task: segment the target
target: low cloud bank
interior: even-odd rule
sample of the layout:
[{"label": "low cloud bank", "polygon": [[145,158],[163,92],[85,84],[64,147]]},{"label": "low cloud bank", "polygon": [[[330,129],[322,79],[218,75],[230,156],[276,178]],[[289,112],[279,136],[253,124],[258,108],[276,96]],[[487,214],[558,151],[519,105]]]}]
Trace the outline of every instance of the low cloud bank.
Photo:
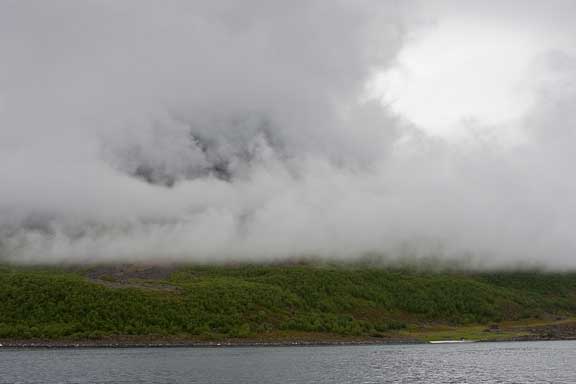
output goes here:
[{"label": "low cloud bank", "polygon": [[[481,134],[454,142],[434,138],[367,96],[367,85],[375,75],[391,67],[423,11],[422,5],[405,6],[393,1],[275,2],[252,0],[237,4],[226,1],[165,1],[161,6],[149,1],[100,2],[60,0],[46,4],[0,4],[0,41],[5,59],[0,71],[0,259],[13,262],[177,261],[278,260],[309,255],[345,261],[372,255],[392,260],[431,258],[465,261],[477,266],[540,264],[552,267],[575,267],[576,183],[571,176],[575,141],[576,68],[572,41],[564,41],[541,57],[535,105],[524,118],[501,127],[482,127]],[[512,144],[500,142],[497,130],[515,130],[522,139]],[[543,20],[541,26],[552,33],[570,33],[570,22],[549,25]],[[560,1],[553,7],[562,15],[568,5]],[[506,10],[495,8],[491,11],[506,16]]]}]

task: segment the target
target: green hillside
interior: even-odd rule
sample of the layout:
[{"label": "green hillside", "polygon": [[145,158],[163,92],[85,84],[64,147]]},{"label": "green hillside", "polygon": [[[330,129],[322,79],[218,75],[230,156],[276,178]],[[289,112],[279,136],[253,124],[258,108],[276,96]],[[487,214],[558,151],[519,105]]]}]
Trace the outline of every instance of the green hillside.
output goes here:
[{"label": "green hillside", "polygon": [[0,268],[0,339],[94,339],[126,335],[187,338],[191,339],[262,338],[286,337],[309,334],[343,337],[359,337],[422,336],[421,331],[438,327],[484,327],[496,323],[569,319],[576,315],[576,273],[502,272],[469,273],[445,272],[428,273],[415,271],[356,267],[305,265],[273,266],[242,265],[238,266],[202,266],[171,268],[131,266],[77,268],[73,269],[6,267]]}]

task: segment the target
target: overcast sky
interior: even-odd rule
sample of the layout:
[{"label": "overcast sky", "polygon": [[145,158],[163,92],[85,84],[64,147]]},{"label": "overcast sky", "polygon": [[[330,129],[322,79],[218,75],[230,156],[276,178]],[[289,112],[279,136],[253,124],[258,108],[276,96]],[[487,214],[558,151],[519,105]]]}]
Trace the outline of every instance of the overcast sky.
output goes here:
[{"label": "overcast sky", "polygon": [[375,253],[390,259],[437,257],[466,261],[479,266],[537,264],[555,268],[576,267],[576,181],[572,175],[575,162],[576,84],[576,2],[568,0],[430,1],[336,0],[332,1],[204,0],[70,0],[34,1],[0,0],[0,259],[24,262],[80,262],[110,260],[270,260],[309,255],[348,260]]}]

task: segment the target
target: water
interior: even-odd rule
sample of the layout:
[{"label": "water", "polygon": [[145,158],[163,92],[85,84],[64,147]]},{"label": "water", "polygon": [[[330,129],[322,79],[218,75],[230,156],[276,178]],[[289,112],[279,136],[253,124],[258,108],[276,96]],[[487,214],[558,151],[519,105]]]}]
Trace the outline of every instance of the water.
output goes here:
[{"label": "water", "polygon": [[340,347],[274,347],[244,348],[192,348],[40,350],[0,350],[0,383],[36,383],[40,384],[67,383],[168,383],[172,384],[187,383],[299,383],[523,383],[576,383],[576,342],[570,341],[550,342],[484,343],[447,345],[346,346]]}]

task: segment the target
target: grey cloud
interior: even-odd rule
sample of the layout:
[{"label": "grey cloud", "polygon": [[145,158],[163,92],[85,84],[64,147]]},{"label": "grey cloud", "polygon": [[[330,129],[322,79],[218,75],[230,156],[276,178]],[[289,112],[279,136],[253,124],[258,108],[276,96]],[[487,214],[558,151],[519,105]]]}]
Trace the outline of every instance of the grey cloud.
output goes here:
[{"label": "grey cloud", "polygon": [[[569,178],[573,156],[573,41],[553,38],[574,30],[566,15],[575,13],[568,2],[552,2],[543,14],[539,2],[522,2],[526,15],[512,20],[520,2],[436,2],[432,3],[385,1],[162,1],[87,1],[57,0],[49,3],[0,1],[0,101],[0,258],[18,262],[71,262],[157,259],[194,261],[259,260],[308,255],[346,259],[376,252],[392,259],[430,257],[473,260],[481,266],[524,262],[573,267],[574,182]],[[540,100],[522,121],[512,123],[526,135],[526,142],[514,147],[501,147],[494,139],[481,137],[458,145],[431,138],[365,95],[365,87],[375,73],[390,68],[411,29],[429,18],[473,18],[478,23],[500,22],[547,29],[551,53],[541,64]]]}]

